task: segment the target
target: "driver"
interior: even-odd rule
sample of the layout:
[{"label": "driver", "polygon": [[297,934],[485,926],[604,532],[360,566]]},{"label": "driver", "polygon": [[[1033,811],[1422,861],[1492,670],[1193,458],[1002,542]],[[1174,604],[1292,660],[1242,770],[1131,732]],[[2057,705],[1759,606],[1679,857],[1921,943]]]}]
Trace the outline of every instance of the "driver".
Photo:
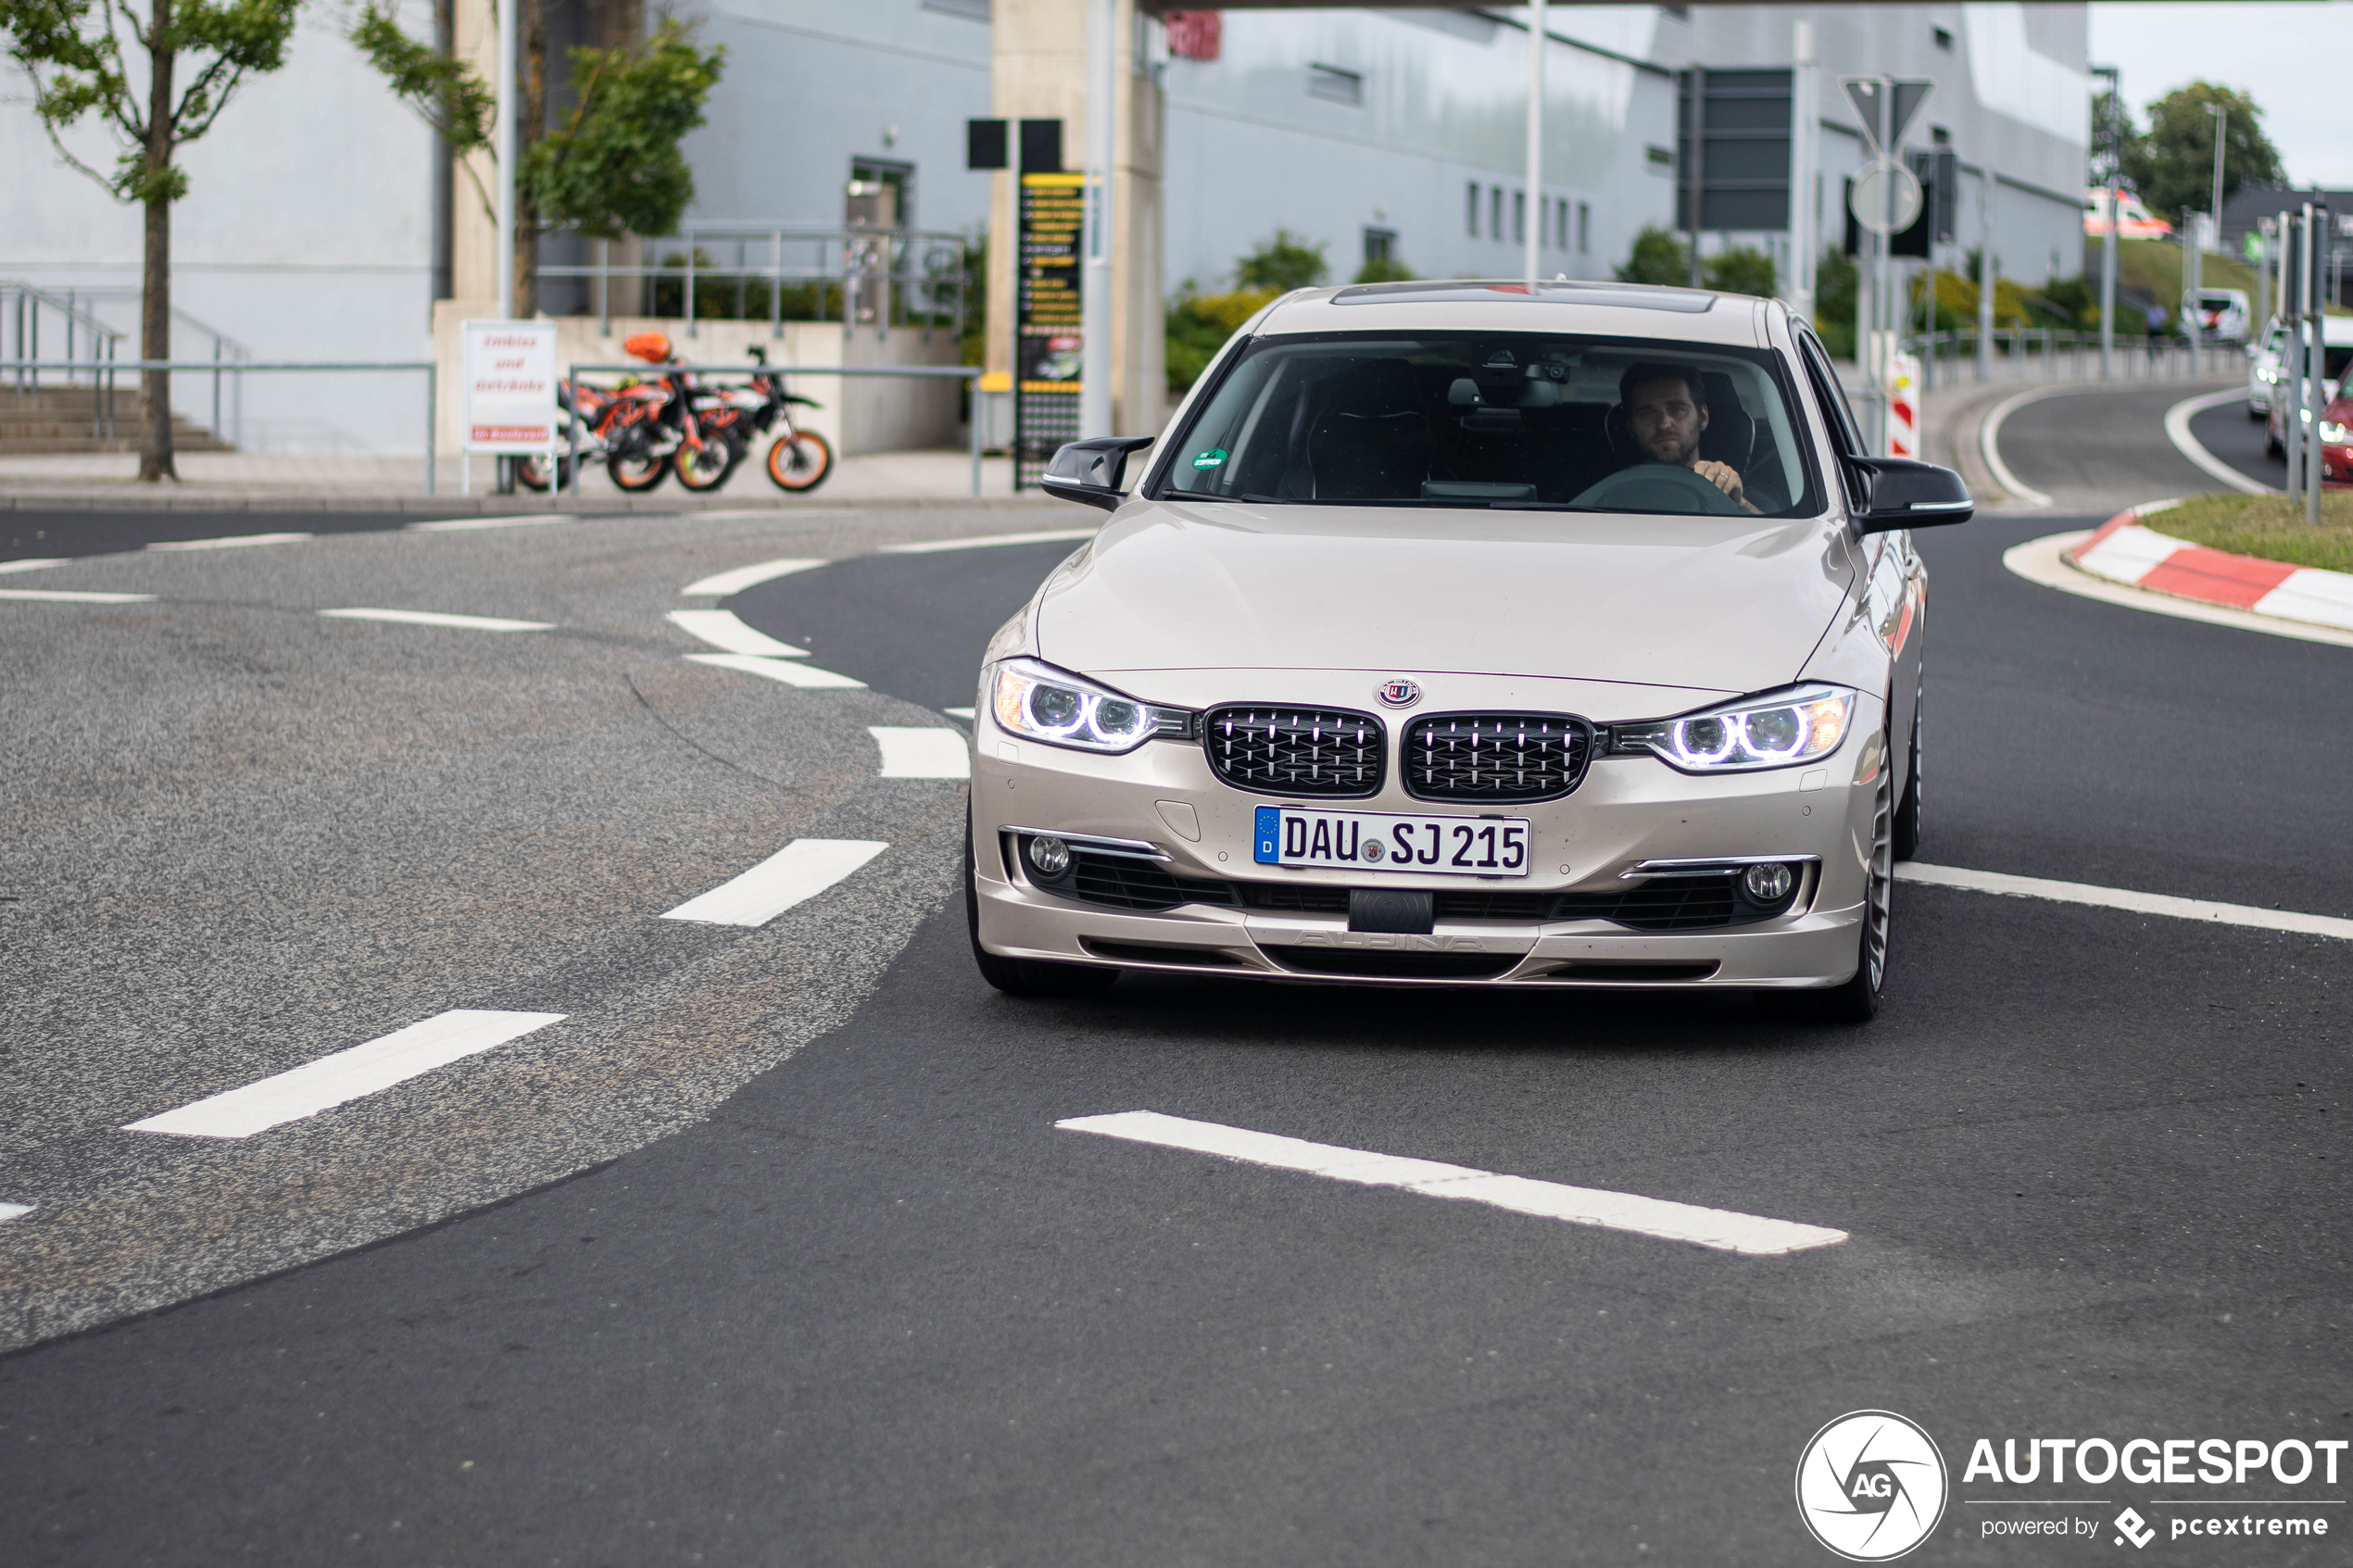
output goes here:
[{"label": "driver", "polygon": [[1698,458],[1701,437],[1708,423],[1708,411],[1700,391],[1700,375],[1692,368],[1663,363],[1639,363],[1629,368],[1620,379],[1620,397],[1634,442],[1646,460],[1689,469],[1713,483],[1742,508],[1755,514],[1760,509],[1745,498],[1742,476],[1728,464]]}]

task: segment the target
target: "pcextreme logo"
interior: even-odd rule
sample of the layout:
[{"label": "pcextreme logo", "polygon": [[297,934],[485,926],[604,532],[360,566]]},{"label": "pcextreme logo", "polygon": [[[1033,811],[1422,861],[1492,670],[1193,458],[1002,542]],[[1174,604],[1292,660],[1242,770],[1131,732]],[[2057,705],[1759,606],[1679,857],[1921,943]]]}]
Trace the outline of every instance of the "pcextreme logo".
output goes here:
[{"label": "pcextreme logo", "polygon": [[1802,1520],[1819,1543],[1842,1559],[1864,1562],[1887,1562],[1906,1555],[1932,1534],[1945,1511],[1949,1477],[1941,1453],[1925,1430],[1904,1416],[1887,1411],[1852,1411],[1827,1424],[1806,1443],[1797,1467],[1794,1490]]}]

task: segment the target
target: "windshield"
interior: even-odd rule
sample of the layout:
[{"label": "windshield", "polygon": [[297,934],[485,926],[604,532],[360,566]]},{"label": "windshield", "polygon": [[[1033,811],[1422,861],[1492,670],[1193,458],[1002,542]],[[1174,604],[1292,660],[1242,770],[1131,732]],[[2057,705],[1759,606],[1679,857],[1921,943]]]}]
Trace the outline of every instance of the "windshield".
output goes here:
[{"label": "windshield", "polygon": [[1496,332],[1401,335],[1338,333],[1264,338],[1249,345],[1174,441],[1157,497],[1323,504],[1563,508],[1688,515],[1809,514],[1820,510],[1795,432],[1800,429],[1778,358],[1770,352],[1658,340]]}]

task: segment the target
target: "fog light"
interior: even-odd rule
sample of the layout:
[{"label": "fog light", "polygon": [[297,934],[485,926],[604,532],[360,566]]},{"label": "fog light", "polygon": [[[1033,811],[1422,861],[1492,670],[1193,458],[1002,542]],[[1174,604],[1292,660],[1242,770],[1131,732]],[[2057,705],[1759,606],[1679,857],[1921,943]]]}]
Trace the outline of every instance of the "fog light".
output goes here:
[{"label": "fog light", "polygon": [[1754,864],[1746,869],[1743,879],[1744,889],[1751,899],[1763,904],[1776,903],[1787,896],[1795,883],[1794,873],[1789,866],[1777,863]]},{"label": "fog light", "polygon": [[1071,863],[1071,853],[1068,846],[1061,839],[1050,836],[1039,836],[1027,840],[1026,854],[1031,867],[1040,875],[1050,878],[1058,878],[1067,872]]}]

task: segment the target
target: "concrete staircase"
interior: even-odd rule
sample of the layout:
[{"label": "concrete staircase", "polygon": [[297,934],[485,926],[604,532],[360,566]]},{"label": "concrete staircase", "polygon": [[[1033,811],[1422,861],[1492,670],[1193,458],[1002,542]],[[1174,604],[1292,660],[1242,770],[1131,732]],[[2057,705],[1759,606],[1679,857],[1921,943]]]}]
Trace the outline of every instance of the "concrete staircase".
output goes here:
[{"label": "concrete staircase", "polygon": [[[0,456],[134,452],[141,449],[143,403],[133,387],[119,388],[113,396],[114,433],[111,438],[94,435],[94,418],[100,394],[89,387],[46,388],[34,392],[20,392],[12,386],[0,386]],[[171,421],[176,452],[228,451],[233,448],[207,431],[175,413]]]}]

